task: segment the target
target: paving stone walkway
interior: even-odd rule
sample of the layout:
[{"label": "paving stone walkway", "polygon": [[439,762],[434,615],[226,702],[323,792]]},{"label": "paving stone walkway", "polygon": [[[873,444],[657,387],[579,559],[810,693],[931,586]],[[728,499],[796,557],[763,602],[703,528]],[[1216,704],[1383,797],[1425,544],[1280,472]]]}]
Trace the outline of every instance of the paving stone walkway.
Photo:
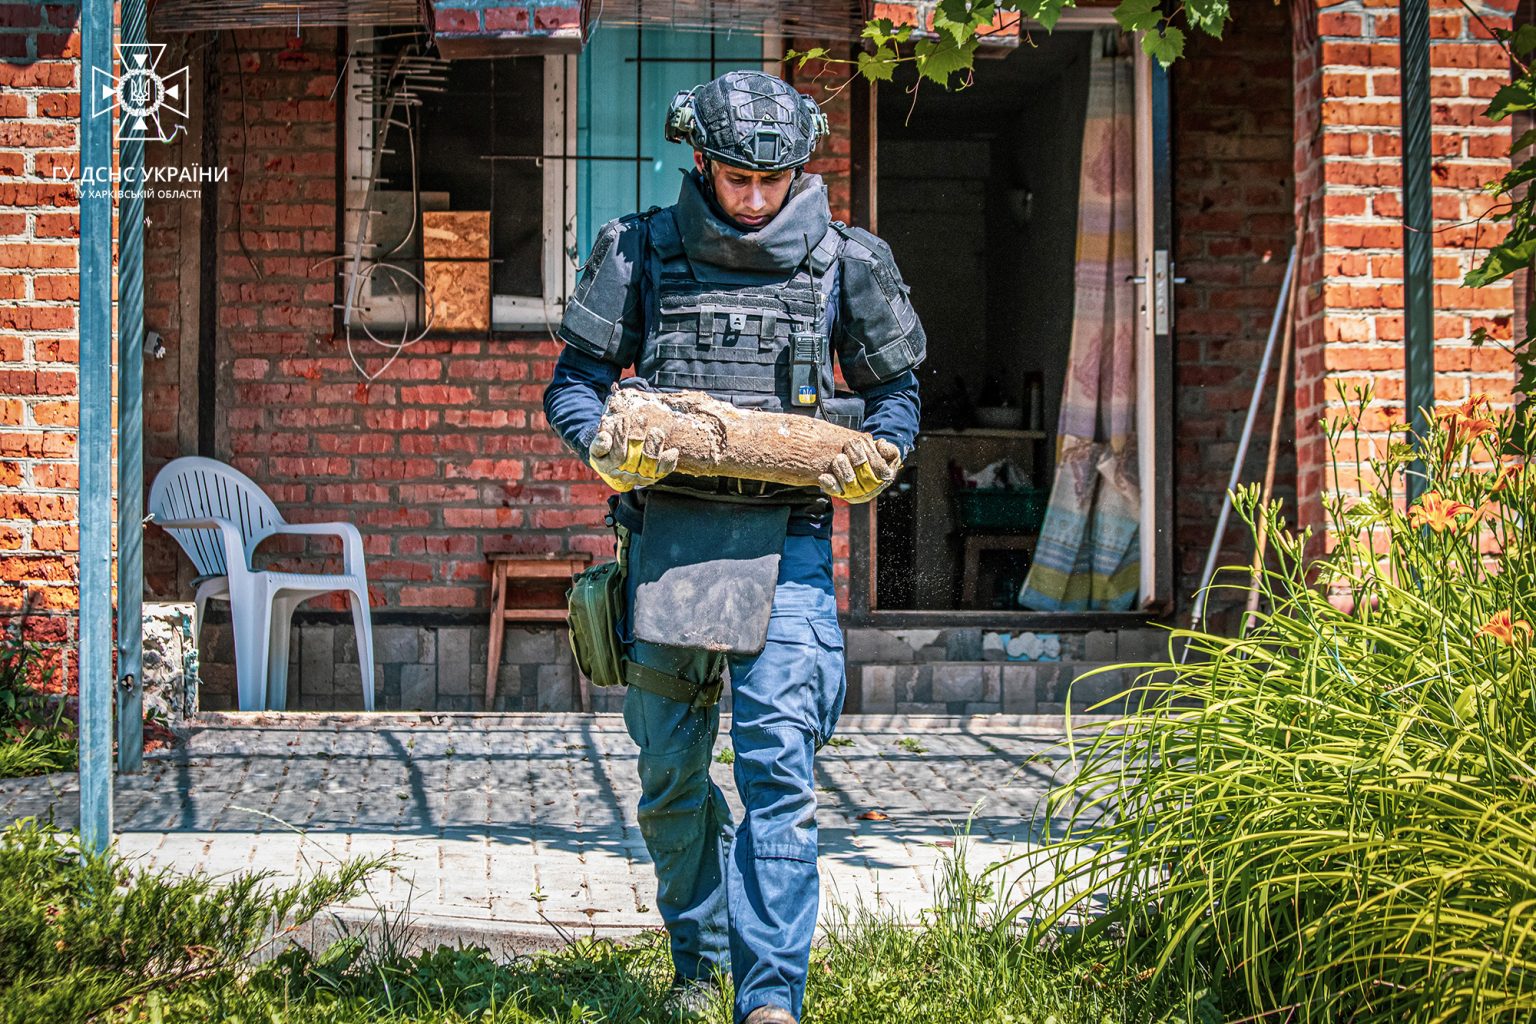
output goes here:
[{"label": "paving stone walkway", "polygon": [[[637,792],[633,746],[618,715],[210,714],[201,717],[179,749],[148,757],[143,775],[119,778],[114,801],[118,850],[150,866],[221,873],[258,868],[293,877],[352,856],[392,855],[397,868],[377,876],[367,897],[345,907],[341,921],[402,920],[418,941],[472,941],[516,949],[558,941],[560,934],[622,934],[659,926],[653,870],[633,815]],[[823,906],[865,904],[910,920],[932,903],[936,865],[969,819],[968,860],[973,869],[1025,851],[1037,840],[1043,796],[1065,763],[1060,716],[992,716],[957,718],[845,716],[839,727],[840,745],[824,747],[817,764]],[[0,782],[0,821],[32,815],[73,827],[79,805],[74,774]],[[740,814],[729,766],[719,763],[713,774]],[[730,746],[724,724],[718,750]]]}]

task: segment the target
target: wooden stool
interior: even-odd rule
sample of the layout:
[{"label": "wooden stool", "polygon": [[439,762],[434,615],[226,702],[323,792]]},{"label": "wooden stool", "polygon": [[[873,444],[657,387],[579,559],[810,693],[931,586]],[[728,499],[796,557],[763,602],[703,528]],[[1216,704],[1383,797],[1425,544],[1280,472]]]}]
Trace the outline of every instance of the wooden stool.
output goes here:
[{"label": "wooden stool", "polygon": [[[964,537],[964,550],[962,592],[962,606],[971,607],[976,603],[981,575],[980,558],[981,552],[987,550],[1006,550],[1033,553],[1039,536],[1032,534],[969,534]],[[992,575],[990,571],[985,574],[990,584]]]},{"label": "wooden stool", "polygon": [[[565,608],[531,608],[507,607],[506,603],[510,588],[509,583],[519,581],[568,579],[584,570],[591,562],[591,554],[577,553],[558,555],[487,554],[491,567],[491,604],[485,699],[486,711],[492,710],[500,659],[503,648],[505,626],[507,622],[564,623],[567,613]],[[583,695],[578,682],[573,675],[573,686],[580,702]]]}]

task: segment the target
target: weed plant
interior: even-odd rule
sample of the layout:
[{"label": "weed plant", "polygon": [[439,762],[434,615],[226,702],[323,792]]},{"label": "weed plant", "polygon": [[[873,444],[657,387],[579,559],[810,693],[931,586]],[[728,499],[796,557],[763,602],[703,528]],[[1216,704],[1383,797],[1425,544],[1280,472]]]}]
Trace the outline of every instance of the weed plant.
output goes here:
[{"label": "weed plant", "polygon": [[0,778],[22,777],[74,769],[77,762],[77,742],[75,722],[67,714],[67,702],[62,694],[48,694],[34,687],[32,678],[40,673],[40,653],[36,646],[11,637],[0,638]]},{"label": "weed plant", "polygon": [[[1236,636],[1175,630],[1167,661],[1142,665],[1133,712],[1082,745],[1075,782],[1053,796],[1053,809],[1073,824],[1053,853],[1056,881],[1019,910],[1043,929],[1091,916],[1087,939],[1114,925],[1127,931],[1122,967],[1148,964],[1159,983],[1188,991],[1206,976],[1241,995],[1247,1019],[1373,1022],[1527,1022],[1536,1016],[1536,692],[1530,619],[1536,618],[1536,481],[1509,439],[1533,434],[1477,398],[1437,418],[1416,449],[1402,429],[1374,459],[1357,427],[1370,394],[1353,393],[1350,417],[1329,432],[1333,451],[1371,469],[1376,486],[1327,503],[1336,548],[1322,558],[1309,558],[1309,536],[1286,529],[1277,505],[1261,506],[1252,489],[1237,495],[1236,509],[1274,553],[1273,567],[1234,588],[1259,587],[1267,609]],[[1424,492],[1410,502],[1402,491],[1407,474],[1423,472]],[[1335,494],[1348,483],[1335,461]]]},{"label": "weed plant", "polygon": [[167,993],[196,980],[229,976],[289,929],[309,920],[328,904],[355,896],[378,862],[354,861],[302,884],[273,886],[262,873],[225,879],[136,871],[117,858],[84,854],[74,835],[23,820],[0,832],[0,999],[0,1024],[89,1021],[152,989]]}]

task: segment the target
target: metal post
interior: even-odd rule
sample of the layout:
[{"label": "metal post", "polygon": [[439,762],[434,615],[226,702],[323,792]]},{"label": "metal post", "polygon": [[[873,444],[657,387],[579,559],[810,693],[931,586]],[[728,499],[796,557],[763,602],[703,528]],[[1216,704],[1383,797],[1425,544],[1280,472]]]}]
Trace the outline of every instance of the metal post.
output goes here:
[{"label": "metal post", "polygon": [[102,852],[110,845],[112,826],[112,739],[113,685],[111,631],[111,453],[112,159],[112,114],[91,115],[103,105],[96,93],[112,73],[113,0],[81,0],[81,97],[79,427],[78,433],[80,546],[79,693],[80,717],[79,759],[81,839],[86,851]]},{"label": "metal post", "polygon": [[[1400,38],[1404,236],[1405,387],[1407,420],[1421,437],[1429,427],[1428,413],[1434,403],[1434,341],[1432,277],[1433,227],[1431,189],[1430,43],[1428,21],[1428,0],[1402,0],[1400,23]],[[1410,501],[1425,489],[1423,460],[1415,460],[1408,473],[1407,488]]]},{"label": "metal post", "polygon": [[[132,773],[142,769],[143,737],[142,687],[143,509],[143,245],[144,211],[143,188],[144,141],[134,136],[119,141],[119,161],[126,184],[119,205],[118,271],[118,454],[117,477],[118,515],[117,602],[117,763],[119,771]],[[120,37],[124,45],[146,43],[146,0],[121,0]]]}]

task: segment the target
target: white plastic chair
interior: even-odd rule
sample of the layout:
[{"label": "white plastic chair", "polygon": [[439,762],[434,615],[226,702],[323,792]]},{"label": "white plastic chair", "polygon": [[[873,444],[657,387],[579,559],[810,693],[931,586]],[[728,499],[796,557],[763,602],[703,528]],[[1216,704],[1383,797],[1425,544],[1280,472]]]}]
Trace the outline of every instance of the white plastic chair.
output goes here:
[{"label": "white plastic chair", "polygon": [[[320,594],[344,590],[348,594],[357,640],[364,704],[369,712],[374,708],[372,635],[362,539],[355,525],[344,523],[287,524],[272,501],[252,480],[222,462],[200,457],[182,457],[169,462],[156,476],[147,499],[151,520],[174,536],[197,568],[194,638],[199,636],[208,599],[229,601],[235,642],[239,710],[284,709],[292,613],[299,603]],[[253,570],[251,558],[260,542],[273,535],[322,535],[339,537],[343,544],[344,574],[285,573]]]}]

